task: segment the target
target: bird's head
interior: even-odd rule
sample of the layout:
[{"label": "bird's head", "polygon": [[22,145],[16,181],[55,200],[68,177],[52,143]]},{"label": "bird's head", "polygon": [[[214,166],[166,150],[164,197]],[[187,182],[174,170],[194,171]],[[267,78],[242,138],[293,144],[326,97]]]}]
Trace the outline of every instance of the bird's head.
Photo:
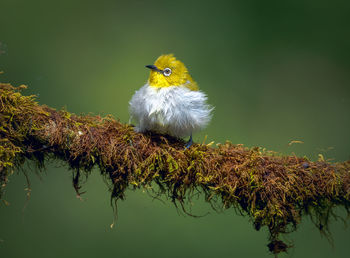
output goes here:
[{"label": "bird's head", "polygon": [[167,55],[162,55],[157,59],[153,65],[146,65],[147,68],[151,69],[150,75],[148,81],[150,86],[154,87],[159,88],[174,86],[183,86],[188,88],[191,90],[198,90],[197,83],[193,80],[188,71],[185,65],[174,57],[172,53]]}]

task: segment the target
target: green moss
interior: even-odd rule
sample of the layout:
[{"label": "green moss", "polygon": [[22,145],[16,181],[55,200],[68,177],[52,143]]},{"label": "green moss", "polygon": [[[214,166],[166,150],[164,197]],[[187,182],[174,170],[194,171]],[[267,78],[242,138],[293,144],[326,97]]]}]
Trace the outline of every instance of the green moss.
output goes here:
[{"label": "green moss", "polygon": [[142,188],[167,197],[187,214],[186,203],[191,201],[191,196],[195,193],[203,193],[205,199],[215,210],[222,209],[235,208],[240,214],[248,216],[257,230],[265,226],[269,229],[270,237],[269,250],[276,254],[287,250],[288,245],[279,240],[279,235],[294,231],[304,215],[309,215],[321,232],[329,236],[328,226],[330,219],[336,215],[332,213],[333,207],[342,205],[349,213],[350,201],[350,161],[332,164],[325,162],[321,155],[318,161],[312,162],[305,157],[285,156],[256,147],[248,148],[227,142],[214,148],[204,144],[196,144],[185,150],[183,141],[169,136],[151,133],[143,134],[135,133],[132,126],[120,123],[109,116],[102,118],[98,116],[78,116],[65,110],[57,111],[48,107],[36,104],[34,96],[23,96],[20,92],[24,86],[16,88],[8,84],[0,84],[0,181],[2,186],[0,196],[14,167],[21,166],[27,158],[42,168],[47,159],[59,159],[65,161],[72,171],[74,188],[79,196],[83,179],[87,178],[92,169],[97,165],[110,187],[112,200],[125,199],[125,190],[130,189],[138,189]]}]

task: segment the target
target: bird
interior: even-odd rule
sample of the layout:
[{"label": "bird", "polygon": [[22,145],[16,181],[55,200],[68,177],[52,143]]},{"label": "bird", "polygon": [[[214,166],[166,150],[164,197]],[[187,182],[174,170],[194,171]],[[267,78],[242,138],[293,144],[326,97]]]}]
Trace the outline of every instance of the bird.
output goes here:
[{"label": "bird", "polygon": [[158,57],[153,65],[146,65],[145,67],[150,69],[150,73],[149,78],[146,84],[134,93],[129,103],[130,121],[135,120],[136,124],[134,131],[142,133],[147,131],[151,131],[163,134],[167,134],[177,138],[190,137],[185,146],[187,150],[193,143],[192,134],[205,128],[209,123],[212,117],[213,107],[207,103],[207,97],[205,93],[199,90],[198,84],[194,81],[185,65],[172,54],[166,54]]}]

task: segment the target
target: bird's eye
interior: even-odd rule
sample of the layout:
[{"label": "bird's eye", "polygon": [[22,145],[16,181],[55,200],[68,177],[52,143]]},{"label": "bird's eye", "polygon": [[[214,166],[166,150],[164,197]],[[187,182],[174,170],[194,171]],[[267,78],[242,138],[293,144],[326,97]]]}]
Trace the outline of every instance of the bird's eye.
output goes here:
[{"label": "bird's eye", "polygon": [[172,72],[173,71],[169,68],[165,68],[163,71],[163,75],[166,76],[170,76]]}]

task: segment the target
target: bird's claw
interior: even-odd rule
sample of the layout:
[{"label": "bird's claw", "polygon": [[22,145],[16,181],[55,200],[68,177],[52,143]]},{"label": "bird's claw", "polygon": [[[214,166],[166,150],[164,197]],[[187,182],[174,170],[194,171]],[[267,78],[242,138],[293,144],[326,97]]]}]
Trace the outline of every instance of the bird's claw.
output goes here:
[{"label": "bird's claw", "polygon": [[192,135],[191,133],[189,141],[186,143],[185,148],[186,149],[190,148],[190,147],[193,143]]}]

